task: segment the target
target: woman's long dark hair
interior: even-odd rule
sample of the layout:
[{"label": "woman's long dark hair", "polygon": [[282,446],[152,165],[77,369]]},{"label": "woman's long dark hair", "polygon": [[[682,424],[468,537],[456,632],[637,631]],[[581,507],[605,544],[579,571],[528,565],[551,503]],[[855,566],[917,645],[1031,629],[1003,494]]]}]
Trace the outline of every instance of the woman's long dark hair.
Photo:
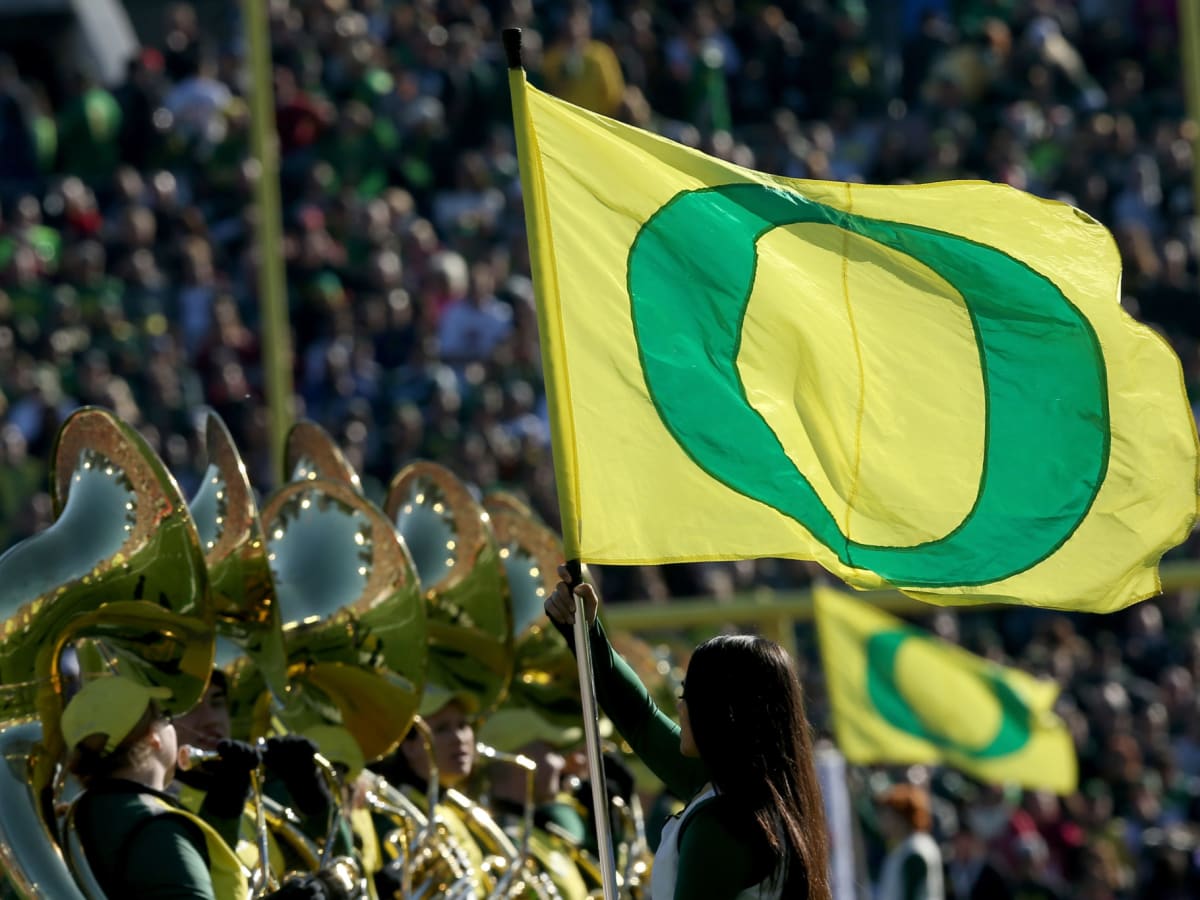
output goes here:
[{"label": "woman's long dark hair", "polygon": [[776,642],[753,636],[719,636],[699,645],[689,662],[685,689],[688,717],[697,748],[725,805],[742,825],[755,831],[770,850],[775,876],[783,879],[783,897],[829,900],[831,893],[827,869],[828,842],[822,801],[813,761],[811,738],[799,680],[790,657]]}]

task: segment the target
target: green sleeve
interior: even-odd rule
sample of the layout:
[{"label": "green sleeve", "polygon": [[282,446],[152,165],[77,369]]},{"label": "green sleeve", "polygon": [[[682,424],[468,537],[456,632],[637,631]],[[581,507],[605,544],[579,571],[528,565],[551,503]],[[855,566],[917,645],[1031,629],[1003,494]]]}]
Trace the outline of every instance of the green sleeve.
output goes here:
[{"label": "green sleeve", "polygon": [[902,892],[902,900],[919,900],[923,897],[927,876],[927,863],[918,853],[911,853],[904,861],[901,872]]},{"label": "green sleeve", "polygon": [[744,835],[737,834],[718,816],[710,805],[704,805],[690,814],[680,839],[676,885],[673,900],[733,900],[738,894],[764,880],[766,861],[755,857],[746,844]]},{"label": "green sleeve", "polygon": [[601,623],[597,620],[589,631],[598,702],[622,736],[656,776],[677,796],[685,799],[694,795],[710,778],[701,760],[682,756],[679,747],[680,727],[659,709],[635,673],[611,646]]},{"label": "green sleeve", "polygon": [[127,850],[125,871],[121,875],[125,888],[121,895],[146,900],[215,900],[214,888],[205,856],[197,845],[193,826],[176,816],[163,815],[157,817],[133,836]]}]

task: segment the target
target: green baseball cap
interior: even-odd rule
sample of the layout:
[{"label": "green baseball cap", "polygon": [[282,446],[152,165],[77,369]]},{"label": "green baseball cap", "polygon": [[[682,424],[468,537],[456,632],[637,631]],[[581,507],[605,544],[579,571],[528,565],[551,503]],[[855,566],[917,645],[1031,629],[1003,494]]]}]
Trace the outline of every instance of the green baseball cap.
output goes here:
[{"label": "green baseball cap", "polygon": [[171,691],[165,687],[150,687],[121,676],[106,676],[90,682],[77,693],[66,706],[61,721],[63,736],[68,749],[73,749],[82,741],[92,735],[101,734],[106,736],[104,754],[110,754],[126,739],[145,713],[151,701],[170,699]]}]

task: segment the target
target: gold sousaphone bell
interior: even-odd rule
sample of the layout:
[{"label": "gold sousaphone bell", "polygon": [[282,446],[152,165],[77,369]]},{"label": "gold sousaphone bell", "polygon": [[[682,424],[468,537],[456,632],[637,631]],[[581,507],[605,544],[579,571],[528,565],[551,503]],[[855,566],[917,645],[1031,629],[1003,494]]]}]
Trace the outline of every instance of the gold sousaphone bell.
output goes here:
[{"label": "gold sousaphone bell", "polygon": [[568,726],[577,725],[582,716],[577,664],[566,641],[544,616],[544,603],[558,583],[557,568],[563,559],[562,543],[553,531],[536,520],[532,511],[509,493],[497,493],[486,496],[484,502],[499,549],[511,594],[513,614],[514,668],[509,693],[514,702],[531,707],[555,721]]},{"label": "gold sousaphone bell", "polygon": [[[410,728],[423,690],[427,665],[425,609],[413,563],[389,519],[352,487],[349,479],[334,481],[309,471],[272,495],[263,511],[268,557],[284,627],[288,689],[281,719],[297,732],[316,724],[341,724],[353,735],[367,760],[379,759],[394,749]],[[314,427],[292,432],[288,448],[300,458],[316,458],[313,449],[305,445],[305,434],[313,435],[313,447],[332,446],[323,432]]]},{"label": "gold sousaphone bell", "polygon": [[513,663],[512,614],[508,585],[486,511],[477,503],[466,486],[446,468],[425,460],[407,464],[390,482],[384,511],[402,536],[414,562],[426,604],[430,653],[430,679],[451,690],[468,692],[478,699],[481,712],[499,706],[511,677]]},{"label": "gold sousaphone bell", "polygon": [[311,421],[296,422],[290,429],[285,444],[285,470],[289,475],[289,481],[305,481],[319,479],[343,483],[363,494],[361,477],[332,438],[322,427]]},{"label": "gold sousaphone bell", "polygon": [[267,558],[267,547],[254,494],[242,459],[224,421],[213,410],[205,410],[203,426],[208,465],[190,508],[204,551],[216,620],[219,665],[231,665],[235,660],[222,658],[230,645],[246,657],[260,673],[273,695],[281,699],[286,692],[286,662],[279,606]]},{"label": "gold sousaphone bell", "polygon": [[64,751],[59,722],[67,693],[64,650],[76,647],[86,677],[107,669],[173,691],[165,706],[177,714],[191,708],[203,694],[214,658],[214,617],[199,538],[175,479],[140,435],[105,409],[83,408],[72,414],[59,430],[52,455],[51,490],[56,516],[55,524],[0,555],[0,759],[0,861],[17,890],[30,897],[72,898],[80,895],[58,849],[51,788]]},{"label": "gold sousaphone bell", "polygon": [[[262,736],[269,728],[272,714],[302,725],[312,723],[314,710],[303,702],[312,690],[300,680],[292,693],[288,683],[288,649],[285,645],[280,598],[271,573],[268,544],[243,462],[222,420],[209,410],[204,426],[209,465],[191,507],[204,545],[217,614],[218,656],[230,679],[229,706],[236,736]],[[308,837],[294,813],[255,787],[250,809],[257,824],[254,853],[259,859],[251,878],[256,892],[286,881],[292,875],[322,868],[335,871],[348,895],[358,896],[361,888],[361,865],[342,856],[328,860],[323,852],[335,824],[328,822],[325,845]],[[350,705],[341,694],[325,698],[334,708],[332,721],[342,722]],[[378,688],[364,672],[368,700]],[[333,790],[336,803],[341,791]]]}]

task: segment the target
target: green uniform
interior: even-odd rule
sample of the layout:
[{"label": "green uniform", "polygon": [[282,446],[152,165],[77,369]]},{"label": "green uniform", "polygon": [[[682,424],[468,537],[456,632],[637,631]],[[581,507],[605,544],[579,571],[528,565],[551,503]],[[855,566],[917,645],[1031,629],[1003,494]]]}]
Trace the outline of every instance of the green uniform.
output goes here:
[{"label": "green uniform", "polygon": [[[659,709],[635,673],[613,649],[598,619],[589,631],[598,702],[627,743],[676,797],[693,798],[707,786],[711,777],[701,760],[680,754],[680,727]],[[772,873],[768,847],[739,830],[730,820],[719,797],[694,807],[678,837],[678,865],[673,900],[733,900],[743,891],[758,885]],[[560,628],[572,644],[572,631]]]},{"label": "green uniform", "polygon": [[75,822],[91,870],[108,897],[137,897],[146,900],[242,900],[247,894],[245,881],[233,853],[210,828],[167,795],[132,781],[109,779],[90,788],[77,800]]}]

